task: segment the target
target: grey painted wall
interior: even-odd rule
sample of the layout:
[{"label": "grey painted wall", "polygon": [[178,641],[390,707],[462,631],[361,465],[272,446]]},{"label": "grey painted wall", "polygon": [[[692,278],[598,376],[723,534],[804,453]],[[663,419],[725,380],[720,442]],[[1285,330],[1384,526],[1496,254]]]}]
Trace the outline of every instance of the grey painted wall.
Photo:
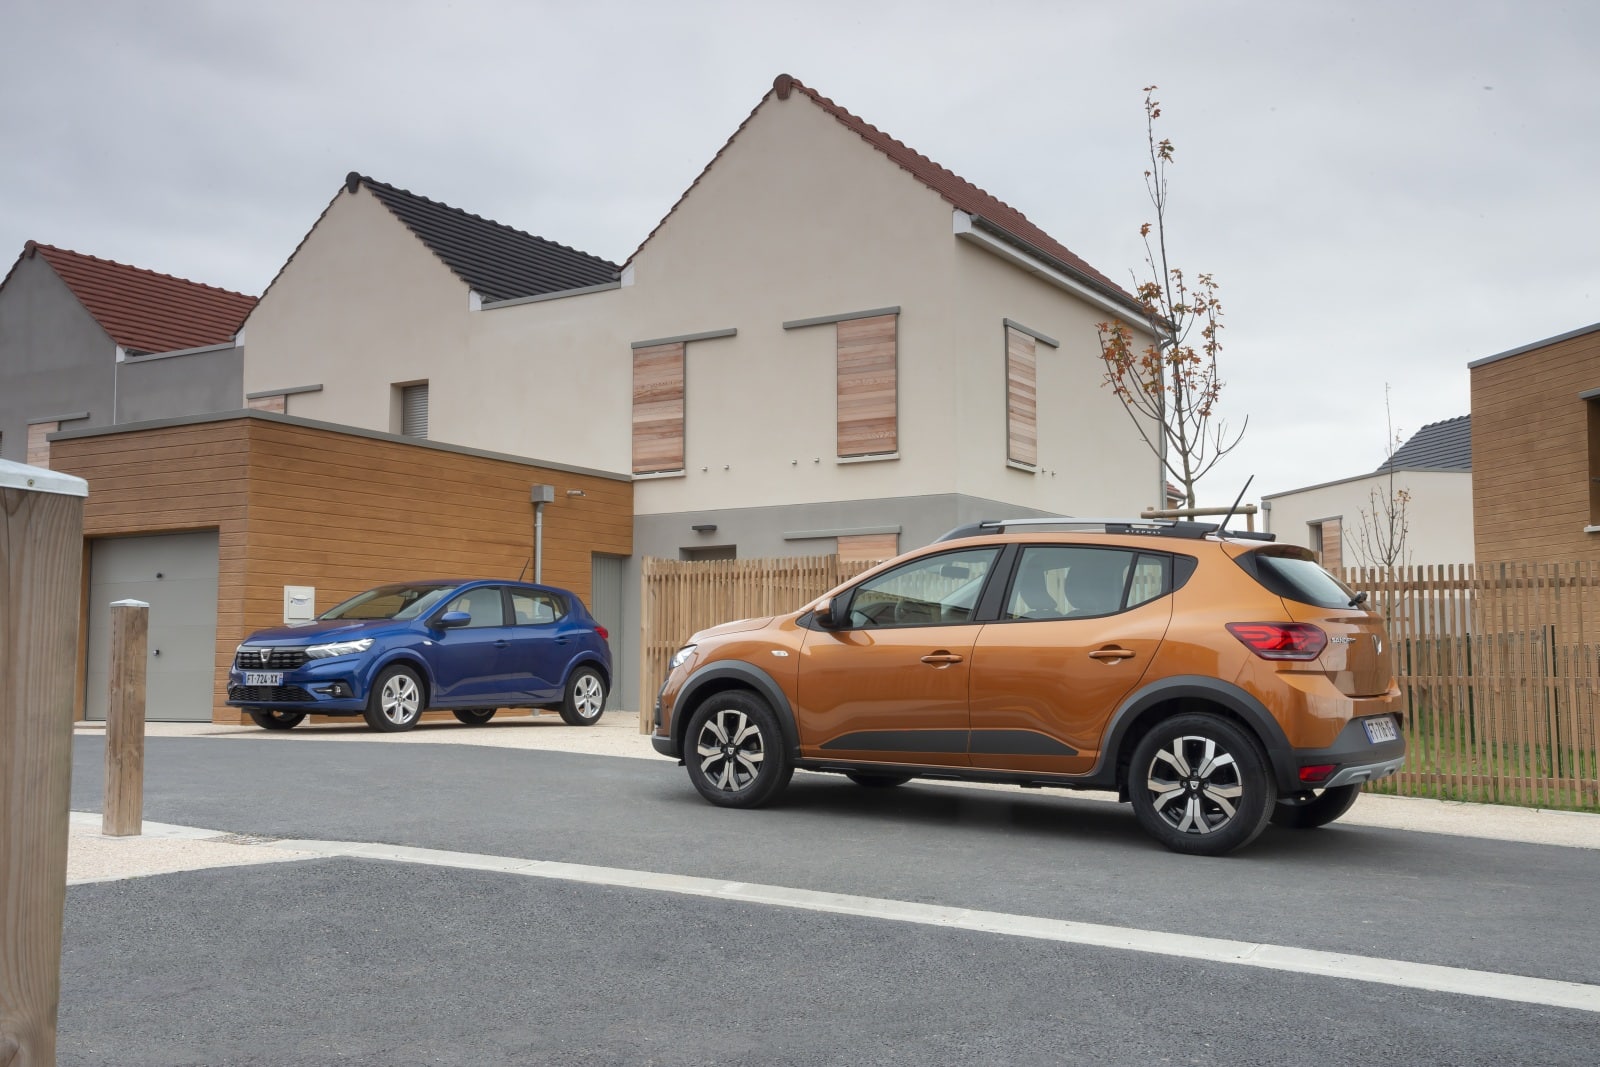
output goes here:
[{"label": "grey painted wall", "polygon": [[0,292],[0,457],[23,463],[26,458],[28,421],[64,414],[88,412],[88,418],[71,424],[72,429],[112,424],[115,344],[40,255],[20,259]]},{"label": "grey painted wall", "polygon": [[126,423],[160,420],[194,414],[236,410],[244,406],[243,389],[243,348],[231,347],[226,349],[197,352],[185,355],[133,357],[117,365],[117,423]]}]

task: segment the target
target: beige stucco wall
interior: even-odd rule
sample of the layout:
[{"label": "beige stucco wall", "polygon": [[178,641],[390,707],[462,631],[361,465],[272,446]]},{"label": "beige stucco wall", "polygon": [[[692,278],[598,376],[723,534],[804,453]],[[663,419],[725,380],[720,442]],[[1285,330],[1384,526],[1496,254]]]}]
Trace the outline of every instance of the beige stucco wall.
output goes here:
[{"label": "beige stucco wall", "polygon": [[342,189],[244,324],[244,392],[321,384],[322,392],[297,394],[289,400],[292,415],[390,432],[392,383],[429,380],[432,418],[446,424],[457,404],[441,380],[465,350],[469,316],[469,290],[363,186],[352,194]]},{"label": "beige stucco wall", "polygon": [[[1394,475],[1394,488],[1407,490],[1412,494],[1406,506],[1407,527],[1405,564],[1428,565],[1470,563],[1474,557],[1471,473],[1467,471],[1400,471]],[[1262,498],[1270,507],[1263,525],[1282,542],[1310,546],[1308,523],[1334,517],[1342,518],[1342,555],[1345,566],[1366,565],[1359,538],[1364,514],[1381,516],[1382,503],[1390,490],[1388,476],[1369,475]]]}]

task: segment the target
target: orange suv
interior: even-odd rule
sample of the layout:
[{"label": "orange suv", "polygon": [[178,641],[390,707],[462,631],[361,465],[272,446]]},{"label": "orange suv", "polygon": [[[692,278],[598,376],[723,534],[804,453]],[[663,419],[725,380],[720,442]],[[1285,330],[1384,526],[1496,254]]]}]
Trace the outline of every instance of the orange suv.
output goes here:
[{"label": "orange suv", "polygon": [[676,653],[654,709],[653,747],[685,763],[693,785],[710,803],[754,808],[778,797],[796,769],[842,773],[864,787],[888,787],[921,778],[1117,791],[1152,837],[1178,852],[1220,856],[1253,840],[1269,822],[1302,830],[1329,823],[1350,809],[1363,783],[1395,773],[1403,763],[1402,698],[1389,669],[1381,617],[1319,565],[1309,550],[1195,521],[1052,519],[981,523],[953,530],[934,544],[882,564],[790,615],[728,623],[698,633]]}]

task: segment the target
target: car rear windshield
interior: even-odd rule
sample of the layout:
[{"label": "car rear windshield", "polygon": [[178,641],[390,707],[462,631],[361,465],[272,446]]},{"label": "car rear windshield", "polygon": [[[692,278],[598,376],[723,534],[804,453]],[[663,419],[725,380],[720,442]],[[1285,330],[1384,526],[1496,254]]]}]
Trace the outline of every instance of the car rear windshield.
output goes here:
[{"label": "car rear windshield", "polygon": [[1309,550],[1288,546],[1276,546],[1245,553],[1235,561],[1268,590],[1286,599],[1326,608],[1350,608],[1356,596],[1348,587],[1321,567]]}]

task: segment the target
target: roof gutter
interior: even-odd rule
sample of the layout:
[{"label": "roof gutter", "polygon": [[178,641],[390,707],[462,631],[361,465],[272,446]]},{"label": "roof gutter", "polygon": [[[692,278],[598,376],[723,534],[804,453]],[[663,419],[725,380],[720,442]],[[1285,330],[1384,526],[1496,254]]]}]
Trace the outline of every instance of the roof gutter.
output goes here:
[{"label": "roof gutter", "polygon": [[1107,291],[1105,286],[1087,277],[1055,257],[1019,239],[1001,227],[978,215],[954,208],[952,218],[954,235],[959,239],[976,245],[1120,318],[1146,323],[1148,318],[1144,310],[1120,293]]}]

